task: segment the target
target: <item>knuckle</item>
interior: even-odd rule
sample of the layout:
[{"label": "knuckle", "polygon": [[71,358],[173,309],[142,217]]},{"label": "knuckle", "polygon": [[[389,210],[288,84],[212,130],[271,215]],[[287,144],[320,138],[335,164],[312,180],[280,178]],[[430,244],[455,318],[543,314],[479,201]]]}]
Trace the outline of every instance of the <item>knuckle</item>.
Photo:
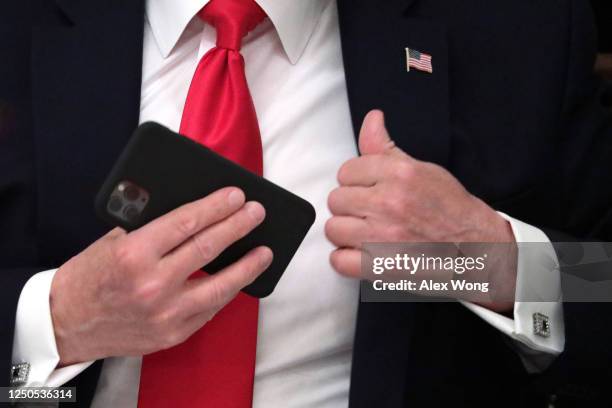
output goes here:
[{"label": "knuckle", "polygon": [[330,255],[330,263],[333,268],[337,271],[339,270],[339,255],[337,251],[332,251]]},{"label": "knuckle", "polygon": [[239,216],[232,219],[232,224],[229,230],[233,239],[237,239],[241,236],[245,234],[253,228],[257,223],[253,216],[245,209]]},{"label": "knuckle", "polygon": [[[257,226],[263,219],[254,216],[248,209],[244,209],[240,214],[241,215],[232,218],[227,232],[231,241],[233,242],[244,236]],[[258,209],[253,209],[253,211],[259,211],[264,212],[264,218],[265,216],[265,211],[261,205],[253,203],[251,206],[262,207]]]},{"label": "knuckle", "polygon": [[337,187],[336,189],[332,190],[329,195],[328,198],[328,208],[333,212],[338,208],[340,201],[340,191]]},{"label": "knuckle", "polygon": [[261,256],[257,257],[254,257],[246,262],[239,266],[241,275],[245,277],[245,280],[249,283],[253,281],[264,269],[264,263]]},{"label": "knuckle", "polygon": [[220,307],[226,302],[228,290],[227,289],[227,285],[221,280],[217,279],[210,282],[209,293],[209,302],[216,308]]},{"label": "knuckle", "polygon": [[410,182],[413,178],[415,174],[416,169],[414,164],[407,160],[399,160],[393,164],[392,173],[393,177],[398,180],[402,182]]},{"label": "knuckle", "polygon": [[131,270],[140,266],[140,258],[139,251],[131,245],[124,244],[115,246],[114,251],[114,258],[116,263],[120,269],[125,270]]},{"label": "knuckle", "polygon": [[347,273],[346,269],[343,255],[341,251],[333,251],[330,255],[330,263],[334,270],[339,273],[343,275]]},{"label": "knuckle", "polygon": [[348,182],[349,177],[350,173],[350,165],[351,161],[350,160],[342,164],[337,173],[337,180],[340,184],[344,184]]},{"label": "knuckle", "polygon": [[113,242],[124,237],[126,234],[125,230],[119,227],[116,227],[110,231],[101,238],[101,240],[109,242]]},{"label": "knuckle", "polygon": [[441,166],[435,163],[431,162],[424,162],[420,163],[420,166],[424,172],[436,173],[437,172],[448,173],[446,169],[445,169]]},{"label": "knuckle", "polygon": [[215,251],[211,240],[205,238],[199,235],[195,235],[192,239],[192,244],[199,257],[206,262],[208,262],[213,259]]},{"label": "knuckle", "polygon": [[186,335],[179,330],[170,330],[164,331],[160,338],[160,345],[159,345],[161,349],[168,349],[177,345],[183,342],[187,337]]},{"label": "knuckle", "polygon": [[228,194],[224,192],[216,191],[218,192],[213,193],[201,201],[200,205],[202,210],[201,214],[207,214],[207,218],[213,218],[218,219],[225,215],[230,213],[231,206],[228,203],[227,196]]},{"label": "knuckle", "polygon": [[180,233],[187,237],[191,236],[197,232],[198,223],[197,218],[184,215],[181,215],[176,222],[176,227]]},{"label": "knuckle", "polygon": [[337,218],[333,217],[329,219],[328,219],[325,224],[325,236],[331,240],[334,236],[335,237],[337,229],[337,224],[336,219]]},{"label": "knuckle", "polygon": [[168,330],[177,319],[177,311],[171,308],[172,309],[167,309],[157,313],[153,314],[152,313],[151,322],[154,326],[160,330],[164,331]]},{"label": "knuckle", "polygon": [[153,315],[156,310],[159,301],[162,297],[165,286],[161,280],[157,279],[152,279],[138,286],[134,291],[133,297],[140,311],[147,315]]}]

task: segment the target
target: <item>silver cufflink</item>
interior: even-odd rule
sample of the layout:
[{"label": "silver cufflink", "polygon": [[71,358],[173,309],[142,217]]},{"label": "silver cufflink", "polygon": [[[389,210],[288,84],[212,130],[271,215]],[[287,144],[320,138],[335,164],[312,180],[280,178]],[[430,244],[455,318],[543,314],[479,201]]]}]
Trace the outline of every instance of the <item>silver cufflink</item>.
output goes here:
[{"label": "silver cufflink", "polygon": [[549,317],[541,313],[533,313],[533,328],[534,334],[543,337],[548,338],[551,334],[551,330],[550,326]]},{"label": "silver cufflink", "polygon": [[11,366],[11,370],[10,385],[13,386],[18,386],[23,385],[27,382],[30,370],[30,364],[26,362],[17,364]]}]

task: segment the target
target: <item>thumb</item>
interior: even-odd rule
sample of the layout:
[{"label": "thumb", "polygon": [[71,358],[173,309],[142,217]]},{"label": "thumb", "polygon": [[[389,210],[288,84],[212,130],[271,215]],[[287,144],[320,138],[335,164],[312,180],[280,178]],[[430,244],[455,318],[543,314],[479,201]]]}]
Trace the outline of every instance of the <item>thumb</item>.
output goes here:
[{"label": "thumb", "polygon": [[382,111],[378,110],[371,110],[365,117],[359,135],[359,149],[362,155],[382,154],[393,151],[395,146],[389,135],[385,126],[384,115]]}]

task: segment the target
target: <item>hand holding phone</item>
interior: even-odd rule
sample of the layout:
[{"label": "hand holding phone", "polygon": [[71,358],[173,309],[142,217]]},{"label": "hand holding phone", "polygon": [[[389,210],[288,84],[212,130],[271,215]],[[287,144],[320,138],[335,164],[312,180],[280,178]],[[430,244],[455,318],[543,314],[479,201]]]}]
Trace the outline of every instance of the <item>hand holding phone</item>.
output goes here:
[{"label": "hand holding phone", "polygon": [[128,233],[117,227],[60,267],[54,276],[50,294],[52,319],[61,366],[114,356],[143,355],[179,344],[208,321],[244,287],[253,282],[272,263],[273,255],[269,248],[261,246],[255,248],[214,275],[190,278],[197,268],[213,260],[231,245],[253,231],[265,219],[265,210],[258,202],[245,202],[244,192],[236,188],[223,188],[201,199],[182,206]]},{"label": "hand holding phone", "polygon": [[184,204],[204,197],[221,188],[235,186],[243,190],[247,201],[256,201],[262,204],[266,211],[266,219],[253,231],[230,246],[213,261],[199,266],[209,273],[214,273],[233,263],[253,248],[266,245],[274,252],[274,259],[269,268],[254,282],[242,291],[256,297],[264,297],[271,294],[315,219],[315,211],[310,203],[261,177],[224,158],[203,146],[156,123],[148,122],[138,128],[119,158],[96,198],[96,212],[104,220],[114,226],[119,226],[129,231],[136,229]]}]

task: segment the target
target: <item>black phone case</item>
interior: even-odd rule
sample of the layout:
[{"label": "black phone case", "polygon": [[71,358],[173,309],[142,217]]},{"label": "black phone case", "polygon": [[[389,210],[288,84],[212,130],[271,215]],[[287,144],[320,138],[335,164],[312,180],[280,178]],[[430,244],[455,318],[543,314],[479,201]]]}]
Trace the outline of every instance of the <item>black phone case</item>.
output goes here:
[{"label": "black phone case", "polygon": [[[273,262],[261,276],[242,291],[259,299],[271,294],[315,219],[315,211],[312,205],[305,200],[224,158],[205,147],[154,122],[147,122],[137,128],[97,195],[95,202],[96,213],[101,219],[114,226],[119,226],[130,232],[184,204],[201,198],[223,187],[236,186],[243,190],[247,200],[259,201],[266,208],[266,218],[255,230],[229,247],[215,260],[202,268],[208,273],[214,273],[237,260],[250,250],[261,245],[269,246],[274,254]],[[114,216],[108,209],[108,201],[115,188],[122,181],[130,181],[146,189],[151,195],[137,222],[131,223]]]}]

